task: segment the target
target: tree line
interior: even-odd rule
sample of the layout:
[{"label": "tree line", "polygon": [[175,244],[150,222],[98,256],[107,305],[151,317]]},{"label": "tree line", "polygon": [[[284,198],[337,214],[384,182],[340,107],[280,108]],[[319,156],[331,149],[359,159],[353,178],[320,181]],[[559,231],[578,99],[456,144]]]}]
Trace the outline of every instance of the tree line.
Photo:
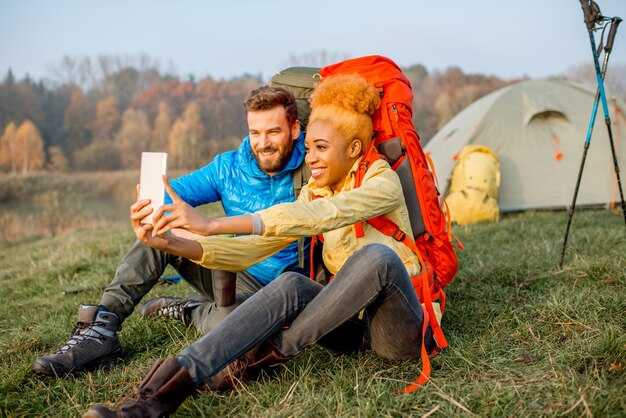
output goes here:
[{"label": "tree line", "polygon": [[[247,131],[242,103],[251,90],[268,82],[259,75],[246,74],[229,79],[216,79],[209,76],[197,81],[192,76],[186,80],[159,70],[158,66],[144,57],[134,61],[117,57],[100,57],[96,62],[86,58],[79,60],[66,57],[55,69],[56,79],[35,81],[28,76],[18,81],[9,69],[0,86],[0,171],[20,174],[41,170],[60,171],[86,171],[132,169],[138,168],[141,151],[168,151],[170,168],[196,168],[211,160],[217,153],[236,148]],[[430,72],[420,63],[402,69],[412,84],[415,95],[413,119],[419,134],[426,141],[457,113],[477,99],[497,89],[520,80],[504,80],[497,77],[465,73],[459,68],[454,67],[441,71]]]}]

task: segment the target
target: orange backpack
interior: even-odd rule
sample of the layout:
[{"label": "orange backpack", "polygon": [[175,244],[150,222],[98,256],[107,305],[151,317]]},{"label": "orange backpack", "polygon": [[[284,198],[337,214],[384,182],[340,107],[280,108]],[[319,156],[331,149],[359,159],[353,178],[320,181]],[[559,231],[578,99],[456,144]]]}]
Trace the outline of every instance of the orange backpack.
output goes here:
[{"label": "orange backpack", "polygon": [[[441,315],[445,309],[445,295],[443,288],[451,282],[457,270],[457,256],[453,245],[449,219],[443,198],[438,191],[432,161],[424,154],[412,120],[412,109],[413,93],[410,83],[396,64],[388,58],[375,55],[348,60],[319,69],[296,67],[286,69],[272,78],[272,85],[288,88],[299,98],[308,97],[314,85],[322,78],[340,74],[359,74],[375,86],[380,93],[381,105],[372,118],[375,134],[373,145],[365,154],[356,174],[355,187],[359,187],[368,168],[376,159],[385,158],[400,178],[414,236],[408,236],[384,215],[366,221],[386,235],[391,236],[409,246],[419,259],[422,266],[422,274],[410,279],[424,310],[423,337],[429,325],[437,346],[430,354],[448,346],[431,302],[441,300]],[[419,378],[404,389],[403,393],[411,392],[430,378],[430,365],[425,345],[422,344],[423,371]],[[363,236],[362,224],[354,224],[357,237]],[[316,251],[315,242],[323,237],[314,237],[311,246],[311,259]],[[316,277],[316,265],[311,261],[311,278]],[[460,249],[463,245],[457,240]]]},{"label": "orange backpack", "polygon": [[[372,117],[375,134],[373,144],[364,156],[356,174],[355,187],[359,187],[366,171],[373,162],[380,158],[386,158],[391,166],[399,175],[410,217],[413,236],[408,236],[394,223],[384,215],[366,221],[383,233],[409,246],[418,257],[422,266],[422,273],[410,279],[424,309],[424,321],[423,336],[429,324],[437,346],[432,353],[448,346],[431,302],[440,299],[442,315],[445,308],[445,294],[442,289],[451,282],[458,269],[457,257],[453,244],[449,217],[445,209],[445,202],[438,190],[432,162],[424,153],[412,120],[412,109],[413,93],[410,83],[396,64],[388,58],[375,55],[348,60],[322,68],[320,72],[322,78],[334,75],[356,73],[365,78],[378,89],[381,99],[381,106]],[[404,389],[403,393],[409,393],[430,379],[430,365],[424,344],[422,344],[423,371],[419,378]],[[354,225],[357,237],[364,236],[361,223]],[[457,240],[460,249],[463,245]]]}]

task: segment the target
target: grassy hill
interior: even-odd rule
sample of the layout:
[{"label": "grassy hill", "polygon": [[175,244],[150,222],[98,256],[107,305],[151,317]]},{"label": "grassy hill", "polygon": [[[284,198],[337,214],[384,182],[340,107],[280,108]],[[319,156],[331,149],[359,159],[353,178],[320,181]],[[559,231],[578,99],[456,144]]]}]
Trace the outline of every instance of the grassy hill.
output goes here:
[{"label": "grassy hill", "polygon": [[[454,228],[466,249],[460,253],[460,268],[457,278],[447,289],[448,303],[443,325],[451,347],[434,357],[432,382],[409,396],[390,395],[418,376],[419,362],[391,362],[370,353],[335,358],[318,347],[310,348],[275,373],[233,395],[204,394],[183,404],[177,416],[616,416],[626,415],[626,233],[622,217],[603,211],[579,211],[575,216],[565,266],[559,270],[558,263],[567,215],[563,212],[530,212],[506,216],[501,222]],[[134,314],[125,323],[120,337],[126,354],[122,367],[57,380],[32,376],[29,367],[35,356],[58,349],[67,338],[75,322],[79,303],[98,303],[102,287],[112,279],[118,261],[134,240],[128,225],[106,230],[83,230],[48,238],[0,244],[0,354],[0,416],[79,416],[94,402],[113,401],[141,379],[156,359],[174,353],[199,336],[176,321],[147,321]],[[148,297],[165,294],[184,295],[191,291],[186,284],[156,287]],[[62,291],[87,289],[67,296]]]}]

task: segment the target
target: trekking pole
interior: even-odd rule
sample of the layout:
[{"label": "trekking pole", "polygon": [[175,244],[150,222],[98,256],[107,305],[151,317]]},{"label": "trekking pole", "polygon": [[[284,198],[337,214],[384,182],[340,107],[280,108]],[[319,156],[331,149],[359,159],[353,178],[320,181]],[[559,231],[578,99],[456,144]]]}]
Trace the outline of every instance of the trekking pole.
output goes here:
[{"label": "trekking pole", "polygon": [[626,225],[626,206],[624,201],[619,172],[619,167],[615,150],[608,107],[605,94],[603,81],[605,76],[609,57],[612,49],[617,28],[622,19],[615,17],[611,19],[611,26],[605,49],[605,54],[602,69],[600,69],[598,57],[602,48],[601,47],[596,51],[595,39],[593,33],[595,24],[605,20],[600,13],[599,8],[595,2],[587,0],[581,0],[582,7],[585,17],[585,22],[588,29],[595,67],[598,86],[595,97],[594,103],[584,146],[584,150],[576,184],[573,199],[569,209],[568,220],[559,264],[562,269],[569,234],[581,181],[587,154],[589,148],[594,125],[597,113],[599,102],[601,99],[612,151],[615,172],[620,192],[625,223]]},{"label": "trekking pole", "polygon": [[[619,154],[620,124],[620,119],[623,124],[626,120],[617,101],[616,96],[612,96],[612,100],[614,108],[615,118],[615,128],[617,140],[616,145],[615,143],[616,154]],[[612,189],[610,209],[614,211],[615,207],[615,200],[617,181],[616,177],[612,183]],[[614,212],[617,215],[618,211]]]},{"label": "trekking pole", "polygon": [[[608,106],[606,103],[606,96],[604,104],[603,102],[605,117],[605,122],[607,127],[613,160],[614,170],[621,201],[622,212],[624,219],[625,225],[626,227],[626,204],[621,183],[620,172],[617,154],[611,123],[610,116],[608,110]],[[611,28],[608,36],[606,50],[606,55],[610,54],[618,25],[622,22],[622,19],[618,17],[614,17],[611,22]]]}]

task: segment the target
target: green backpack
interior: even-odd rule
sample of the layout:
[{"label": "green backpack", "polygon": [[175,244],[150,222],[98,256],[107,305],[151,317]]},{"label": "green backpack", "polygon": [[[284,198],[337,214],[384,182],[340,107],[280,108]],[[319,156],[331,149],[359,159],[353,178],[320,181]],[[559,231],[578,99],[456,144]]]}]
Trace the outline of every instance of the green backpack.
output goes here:
[{"label": "green backpack", "polygon": [[295,96],[298,110],[298,118],[300,122],[302,131],[305,131],[310,113],[309,99],[316,83],[322,80],[319,72],[320,68],[308,67],[290,67],[275,74],[271,79],[271,87],[283,87],[292,92]]}]

